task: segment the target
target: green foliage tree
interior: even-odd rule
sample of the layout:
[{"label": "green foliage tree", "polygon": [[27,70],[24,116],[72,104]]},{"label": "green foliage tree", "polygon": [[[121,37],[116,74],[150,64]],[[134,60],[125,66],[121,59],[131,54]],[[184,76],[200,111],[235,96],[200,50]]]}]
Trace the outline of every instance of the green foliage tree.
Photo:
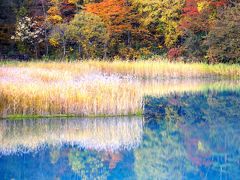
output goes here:
[{"label": "green foliage tree", "polygon": [[67,49],[66,50],[67,46],[67,42],[69,37],[67,33],[68,25],[67,23],[59,23],[52,27],[51,32],[49,36],[50,37],[49,41],[52,46],[57,47],[62,46],[63,53],[63,57],[67,56],[66,55]]},{"label": "green foliage tree", "polygon": [[196,33],[190,30],[189,30],[184,34],[183,39],[184,37],[184,43],[183,41],[182,46],[181,48],[185,57],[189,57],[184,61],[198,62],[200,61],[202,62],[206,62],[206,54],[207,48],[204,44],[204,39],[206,35],[206,33],[204,32],[200,32]]},{"label": "green foliage tree", "polygon": [[104,55],[100,53],[103,52],[104,47],[103,47],[109,37],[106,27],[104,23],[100,17],[92,13],[86,12],[83,11],[75,15],[74,19],[71,21],[67,27],[67,35],[71,40],[76,42],[78,45],[78,51],[81,58],[83,56],[87,58],[92,57],[96,55],[98,55],[104,56]]},{"label": "green foliage tree", "polygon": [[224,63],[228,62],[233,63],[240,63],[240,2],[233,7],[229,7],[217,16],[217,18],[214,23],[214,26],[211,27],[209,32],[206,38],[206,42],[205,42],[208,47],[207,55],[211,63],[215,63],[220,62]]}]

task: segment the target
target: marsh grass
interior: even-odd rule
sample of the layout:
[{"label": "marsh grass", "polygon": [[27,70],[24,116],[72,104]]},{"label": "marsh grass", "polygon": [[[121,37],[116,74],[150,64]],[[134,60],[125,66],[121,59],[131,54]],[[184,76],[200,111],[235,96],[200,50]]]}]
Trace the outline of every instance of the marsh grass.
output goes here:
[{"label": "marsh grass", "polygon": [[194,78],[217,77],[240,78],[240,65],[236,64],[216,64],[194,63],[170,62],[166,59],[149,59],[151,60],[127,61],[117,60],[111,61],[89,60],[69,62],[45,62],[41,61],[31,62],[5,62],[0,63],[1,66],[37,68],[36,67],[50,70],[51,69],[68,71],[74,73],[83,74],[89,72],[95,71],[99,71],[103,73],[112,74],[116,73],[122,75],[129,75],[140,78]]},{"label": "marsh grass", "polygon": [[[223,76],[238,77],[240,70],[238,66],[194,64],[172,63],[152,61],[127,62],[117,61],[112,62],[98,61],[84,61],[71,63],[59,62],[61,63],[52,62],[48,63],[44,62],[36,62],[4,64],[0,67],[0,111],[1,117],[28,115],[39,116],[63,115],[70,116],[105,116],[139,114],[142,110],[144,96],[154,96],[165,95],[176,92],[180,93],[189,92],[197,92],[205,90],[215,90],[238,89],[240,86],[237,80],[230,82],[226,80],[218,81],[209,80],[205,81],[201,80],[193,80],[190,78],[212,77],[218,75]],[[162,78],[171,78],[168,80],[153,80],[157,77]],[[176,77],[185,77],[177,80]],[[144,78],[149,80],[142,80]]]},{"label": "marsh grass", "polygon": [[190,63],[188,64],[181,62],[174,63],[166,61],[115,61],[111,62],[103,61],[90,61],[88,62],[82,62],[89,64],[93,67],[97,68],[103,72],[110,73],[116,73],[124,75],[131,75],[140,78],[158,78],[162,79],[177,78],[200,78],[217,77],[240,78],[240,65],[231,65],[221,64],[211,65],[200,63]]}]

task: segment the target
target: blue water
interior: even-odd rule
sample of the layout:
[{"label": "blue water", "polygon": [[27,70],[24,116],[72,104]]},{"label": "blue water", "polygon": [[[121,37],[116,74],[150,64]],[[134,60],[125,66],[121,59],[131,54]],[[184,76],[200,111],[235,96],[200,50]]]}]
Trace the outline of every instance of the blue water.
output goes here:
[{"label": "blue water", "polygon": [[209,92],[189,94],[174,94],[163,97],[145,97],[144,117],[131,117],[80,119],[40,119],[36,120],[0,121],[0,179],[97,179],[194,179],[230,179],[235,180],[240,178],[240,93],[229,91],[221,92],[209,91]]}]

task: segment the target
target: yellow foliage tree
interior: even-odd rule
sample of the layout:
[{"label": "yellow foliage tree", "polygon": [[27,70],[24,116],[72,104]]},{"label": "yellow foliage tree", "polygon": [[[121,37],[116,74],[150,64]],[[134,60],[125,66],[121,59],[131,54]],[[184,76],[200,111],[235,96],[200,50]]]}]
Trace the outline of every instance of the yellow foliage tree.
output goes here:
[{"label": "yellow foliage tree", "polygon": [[60,13],[59,5],[60,5],[58,0],[53,0],[49,3],[51,3],[50,7],[47,12],[48,15],[47,20],[48,21],[52,24],[57,24],[61,22],[62,22],[61,11]]},{"label": "yellow foliage tree", "polygon": [[131,0],[134,5],[138,7],[138,10],[141,15],[142,13],[142,21],[143,25],[153,31],[158,31],[159,35],[164,37],[164,45],[170,48],[171,47],[175,44],[182,32],[178,30],[180,15],[181,17],[181,11],[184,5],[185,0],[178,0],[180,1],[170,0]]}]

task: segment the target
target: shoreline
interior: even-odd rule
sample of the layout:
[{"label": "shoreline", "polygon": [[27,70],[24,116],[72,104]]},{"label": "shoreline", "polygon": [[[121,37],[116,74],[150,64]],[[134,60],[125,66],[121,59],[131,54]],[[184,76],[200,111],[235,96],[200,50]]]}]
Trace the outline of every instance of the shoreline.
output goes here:
[{"label": "shoreline", "polygon": [[[240,85],[239,81],[240,75],[240,66],[238,65],[228,73],[239,72],[234,77],[228,78],[225,76],[210,76],[203,77],[203,74],[198,74],[198,70],[195,73],[194,68],[201,69],[201,64],[193,64],[193,68],[190,64],[176,63],[171,63],[160,61],[150,61],[128,62],[117,61],[113,62],[99,61],[93,61],[76,62],[71,63],[60,62],[56,63],[52,62],[31,62],[8,65],[0,65],[0,119],[6,118],[11,119],[27,118],[60,117],[110,117],[136,115],[143,115],[143,101],[146,96],[165,96],[172,93],[187,93],[201,92],[211,90],[221,91],[226,90],[240,90]],[[229,65],[216,65],[217,68],[226,68],[224,73],[228,72],[228,68],[233,67]],[[165,78],[168,76],[158,77],[158,75],[162,73],[174,78]],[[193,70],[191,73],[185,72],[190,69]],[[175,70],[177,71],[167,71],[166,69]],[[188,76],[180,76],[186,73]],[[210,70],[205,70],[202,72],[207,72]],[[192,75],[197,75],[194,79]]]},{"label": "shoreline", "polygon": [[24,119],[28,120],[46,118],[46,119],[55,118],[61,118],[65,119],[72,118],[103,118],[126,117],[142,117],[143,115],[144,114],[140,112],[138,113],[131,114],[125,115],[124,114],[122,115],[90,115],[83,116],[81,115],[67,115],[62,114],[50,115],[9,115],[6,117],[0,117],[0,121],[5,120],[20,120]]}]

